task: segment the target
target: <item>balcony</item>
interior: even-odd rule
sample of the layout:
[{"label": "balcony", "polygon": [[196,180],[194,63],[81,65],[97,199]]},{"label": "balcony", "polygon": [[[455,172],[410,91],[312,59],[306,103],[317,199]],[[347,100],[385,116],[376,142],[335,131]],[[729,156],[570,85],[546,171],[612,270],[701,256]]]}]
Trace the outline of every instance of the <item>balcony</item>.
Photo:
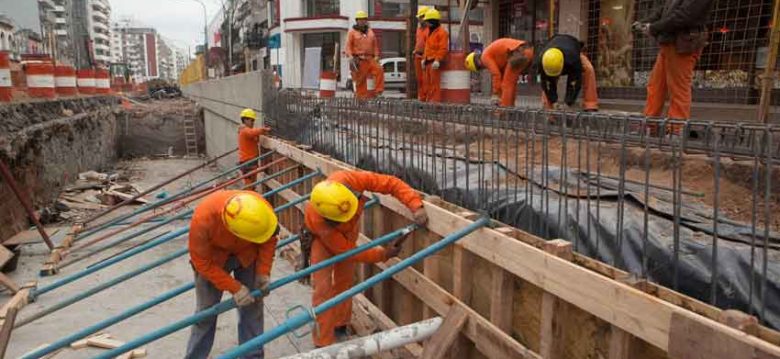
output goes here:
[{"label": "balcony", "polygon": [[67,24],[67,20],[65,18],[59,17],[57,19],[56,17],[55,23],[58,24]]},{"label": "balcony", "polygon": [[285,32],[304,32],[327,31],[346,31],[350,28],[349,18],[341,15],[322,15],[324,16],[319,16],[296,18],[288,18],[284,20],[285,24]]},{"label": "balcony", "polygon": [[108,23],[108,16],[104,13],[100,11],[93,11],[92,14],[93,20],[95,21]]},{"label": "balcony", "polygon": [[57,29],[53,32],[58,36],[68,36],[68,31],[64,29]]},{"label": "balcony", "polygon": [[55,5],[54,8],[54,12],[58,13],[62,13],[65,12],[65,7],[61,5]]},{"label": "balcony", "polygon": [[54,9],[55,5],[53,1],[51,0],[38,0],[39,7],[43,9]]}]

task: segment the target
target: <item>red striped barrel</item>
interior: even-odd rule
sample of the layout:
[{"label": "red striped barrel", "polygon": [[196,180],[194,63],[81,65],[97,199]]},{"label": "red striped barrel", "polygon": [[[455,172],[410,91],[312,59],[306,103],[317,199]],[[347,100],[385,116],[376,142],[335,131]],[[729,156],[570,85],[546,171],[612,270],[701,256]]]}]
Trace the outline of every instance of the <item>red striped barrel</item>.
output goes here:
[{"label": "red striped barrel", "polygon": [[466,69],[464,64],[466,53],[459,51],[454,51],[449,53],[446,59],[442,64],[441,81],[442,101],[452,103],[470,103],[470,72]]},{"label": "red striped barrel", "polygon": [[81,69],[77,70],[77,80],[78,92],[81,94],[86,94],[88,95],[95,94],[95,74],[93,69],[88,68],[86,69]]},{"label": "red striped barrel", "polygon": [[74,67],[66,65],[56,65],[54,70],[55,82],[55,87],[57,95],[70,96],[74,96],[78,94],[77,87],[76,72]]},{"label": "red striped barrel", "polygon": [[320,98],[331,98],[335,97],[337,85],[336,78],[337,80],[337,73],[330,71],[322,71],[320,79],[320,86],[319,84],[320,93],[319,94]]},{"label": "red striped barrel", "polygon": [[50,62],[33,62],[25,64],[25,74],[27,85],[27,92],[31,97],[44,98],[56,98],[54,74],[54,65]]},{"label": "red striped barrel", "polygon": [[98,94],[107,94],[111,93],[110,80],[110,74],[108,69],[103,68],[99,68],[95,70],[95,92]]},{"label": "red striped barrel", "polygon": [[376,89],[375,80],[372,74],[367,77],[366,83],[367,85],[368,98],[375,98],[376,96]]},{"label": "red striped barrel", "polygon": [[0,102],[8,102],[12,101],[13,97],[13,84],[11,75],[9,55],[9,51],[0,51]]}]

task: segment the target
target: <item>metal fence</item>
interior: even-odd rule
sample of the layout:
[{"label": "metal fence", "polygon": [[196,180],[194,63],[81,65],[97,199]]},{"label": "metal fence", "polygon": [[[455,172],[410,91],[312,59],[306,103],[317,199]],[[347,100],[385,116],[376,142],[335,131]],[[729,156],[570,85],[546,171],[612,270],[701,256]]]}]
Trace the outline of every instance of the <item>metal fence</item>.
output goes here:
[{"label": "metal fence", "polygon": [[[277,136],[311,146],[315,150],[367,170],[372,170],[397,175],[418,189],[469,209],[489,213],[493,218],[548,239],[562,238],[572,242],[576,251],[723,308],[733,308],[757,315],[768,325],[780,328],[780,237],[774,232],[780,223],[772,214],[778,209],[777,161],[780,150],[776,129],[764,126],[700,122],[678,123],[641,117],[438,104],[399,100],[360,101],[350,98],[319,99],[288,91],[279,92],[266,83],[263,106],[264,118]],[[684,136],[667,135],[670,125],[684,126]]]}]

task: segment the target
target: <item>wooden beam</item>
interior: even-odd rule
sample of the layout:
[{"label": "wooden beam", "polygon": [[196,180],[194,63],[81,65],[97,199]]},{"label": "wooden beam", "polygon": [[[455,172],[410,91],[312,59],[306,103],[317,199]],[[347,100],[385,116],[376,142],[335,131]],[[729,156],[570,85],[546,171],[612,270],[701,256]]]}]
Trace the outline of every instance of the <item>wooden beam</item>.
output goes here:
[{"label": "wooden beam", "polygon": [[60,244],[52,250],[48,259],[44,264],[40,272],[40,276],[49,276],[58,273],[59,269],[58,267],[60,262],[67,254],[67,252],[75,240],[78,233],[84,226],[80,224],[75,224]]},{"label": "wooden beam", "polygon": [[[547,292],[543,292],[541,304],[540,331],[540,354],[547,359],[555,359],[563,357],[563,329],[561,319],[566,315],[561,312],[566,310],[564,304],[559,302],[558,298]],[[543,242],[542,248],[548,253],[560,258],[571,260],[572,256],[572,247],[570,242],[559,239]]]},{"label": "wooden beam", "polygon": [[468,319],[468,315],[462,306],[458,305],[453,305],[444,318],[444,320],[439,328],[427,342],[425,343],[422,358],[429,359],[439,359],[443,358],[458,336],[461,329],[466,323]]},{"label": "wooden beam", "polygon": [[632,336],[625,331],[615,326],[611,326],[611,331],[609,345],[608,359],[631,359],[631,346]]},{"label": "wooden beam", "polygon": [[490,297],[490,321],[507,334],[512,334],[512,320],[514,292],[514,277],[499,266],[492,266]]},{"label": "wooden beam", "polygon": [[[471,306],[472,282],[471,271],[473,262],[471,254],[460,246],[453,246],[453,295],[467,306]],[[461,333],[453,347],[453,357],[467,357],[471,344],[468,338]],[[457,355],[459,352],[460,356]]]},{"label": "wooden beam", "polygon": [[0,329],[0,359],[4,359],[7,348],[10,341],[11,333],[14,326],[17,313],[18,313],[18,309],[14,307],[8,309],[5,317],[2,322],[2,326]]},{"label": "wooden beam", "polygon": [[20,287],[11,279],[5,274],[1,272],[0,273],[0,283],[4,286],[9,289],[9,291],[13,294],[17,293],[20,289]]},{"label": "wooden beam", "polygon": [[[358,317],[365,318],[365,322],[372,323],[376,329],[383,331],[389,330],[397,327],[397,324],[363,295],[359,294],[353,298],[353,308]],[[412,343],[403,347],[408,354],[414,357],[420,357],[423,351],[423,347],[418,343]],[[373,330],[372,332],[358,333],[362,336],[373,334]]]}]

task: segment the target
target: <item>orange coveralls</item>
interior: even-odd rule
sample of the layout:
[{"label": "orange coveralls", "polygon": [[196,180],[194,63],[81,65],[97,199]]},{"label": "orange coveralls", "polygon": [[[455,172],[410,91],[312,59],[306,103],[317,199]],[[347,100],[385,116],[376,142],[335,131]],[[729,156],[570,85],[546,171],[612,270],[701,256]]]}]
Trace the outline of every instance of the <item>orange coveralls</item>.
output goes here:
[{"label": "orange coveralls", "polygon": [[[366,199],[361,196],[357,213],[350,221],[343,223],[332,222],[319,215],[311,204],[307,204],[305,211],[305,226],[312,233],[314,238],[311,249],[311,265],[315,264],[356,247],[360,225],[360,220]],[[314,273],[312,277],[313,292],[312,305],[317,306],[353,286],[354,262],[374,263],[386,260],[384,248],[376,247],[363,252],[337,264]],[[407,184],[396,177],[364,171],[339,171],[330,175],[327,179],[341,183],[356,193],[367,191],[393,195],[413,212],[422,207],[422,201],[419,195]],[[335,342],[334,329],[339,326],[348,325],[351,317],[351,301],[348,300],[317,316],[317,320],[319,331],[313,333],[314,344],[319,347],[328,346]]]},{"label": "orange coveralls", "polygon": [[[260,136],[268,133],[270,129],[266,127],[260,128],[256,128],[242,127],[238,133],[238,149],[239,163],[243,163],[259,156],[259,142]],[[257,174],[248,176],[243,181],[246,186],[255,182]],[[258,167],[257,163],[245,166],[241,170],[242,174],[255,169]]]},{"label": "orange coveralls", "polygon": [[[694,68],[701,54],[701,50],[688,54],[678,54],[675,48],[675,43],[669,44],[660,44],[660,49],[647,86],[647,99],[644,111],[645,116],[658,117],[662,115],[666,97],[669,93],[670,103],[667,117],[671,119],[686,120],[690,118],[690,110],[692,98],[692,84]],[[671,131],[676,134],[680,134],[682,130],[682,125],[673,125]]]},{"label": "orange coveralls", "polygon": [[[521,73],[526,69],[520,68],[514,68],[507,63],[511,53],[527,43],[524,41],[508,38],[503,38],[495,41],[488,46],[483,52],[480,58],[483,66],[488,69],[492,76],[492,92],[501,98],[500,106],[509,107],[514,106],[516,98],[517,88],[517,82]],[[533,62],[533,56],[532,49],[523,54],[528,58],[530,64]]]},{"label": "orange coveralls", "polygon": [[439,61],[442,66],[449,49],[449,34],[441,25],[428,34],[425,44],[425,48],[423,57],[426,61],[425,74],[425,79],[426,97],[423,101],[432,102],[441,102],[442,95],[441,92],[441,74],[442,68],[437,69],[433,69],[431,65],[435,61]]},{"label": "orange coveralls", "polygon": [[422,61],[426,42],[428,35],[428,29],[424,27],[417,27],[414,54],[414,60],[418,92],[418,98],[420,101],[424,101],[426,97],[425,80],[425,72],[420,61]]},{"label": "orange coveralls", "polygon": [[226,203],[233,195],[244,192],[254,195],[267,203],[263,197],[255,192],[232,190],[221,190],[207,196],[203,200],[195,209],[190,225],[188,245],[192,264],[195,270],[209,281],[218,289],[235,294],[241,288],[241,283],[228,274],[223,268],[226,262],[230,256],[235,256],[244,268],[250,267],[255,261],[257,274],[269,276],[271,271],[277,239],[275,236],[263,244],[256,244],[239,238],[228,231],[222,220],[222,212]]},{"label": "orange coveralls", "polygon": [[377,60],[380,56],[380,52],[376,37],[372,30],[369,28],[365,34],[353,28],[349,30],[347,37],[347,43],[345,49],[347,57],[360,59],[357,70],[351,72],[352,80],[356,88],[356,97],[359,99],[366,99],[370,98],[367,85],[368,76],[372,75],[375,82],[375,90],[377,94],[384,92],[384,75],[383,70]]}]

